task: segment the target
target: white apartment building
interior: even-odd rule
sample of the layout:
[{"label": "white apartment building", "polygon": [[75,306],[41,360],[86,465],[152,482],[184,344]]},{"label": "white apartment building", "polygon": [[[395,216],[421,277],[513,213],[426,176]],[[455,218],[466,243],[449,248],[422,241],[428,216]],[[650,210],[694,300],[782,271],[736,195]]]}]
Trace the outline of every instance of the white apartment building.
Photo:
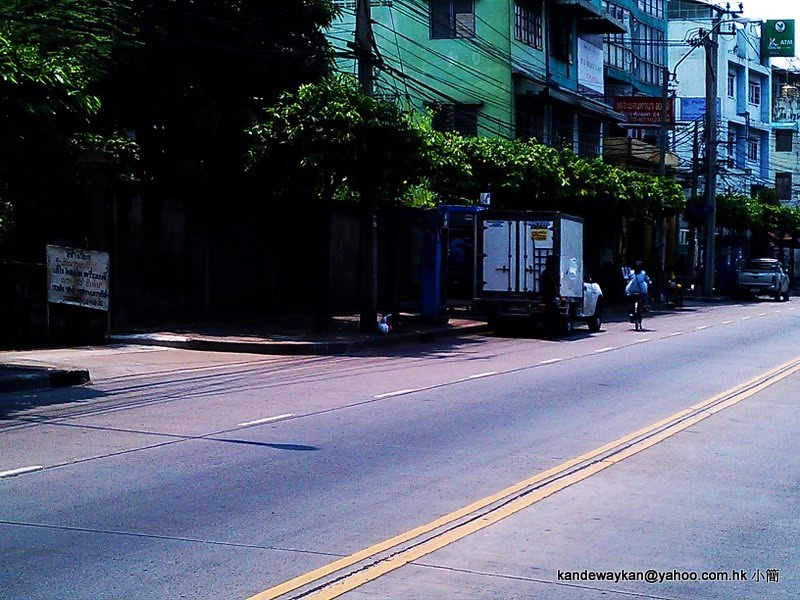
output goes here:
[{"label": "white apartment building", "polygon": [[692,169],[701,161],[692,161],[696,151],[694,128],[699,129],[699,157],[706,155],[703,140],[706,88],[706,52],[702,44],[692,45],[710,38],[714,31],[718,42],[717,61],[712,67],[716,72],[718,193],[735,192],[750,195],[760,186],[774,187],[775,183],[772,153],[771,74],[768,58],[762,58],[760,48],[760,22],[745,22],[702,0],[669,0],[669,40],[685,40],[687,44],[671,44],[669,48],[669,66],[674,71],[676,102],[676,128],[673,134],[674,152],[681,157],[680,171],[690,182],[694,176],[702,180],[702,169]]},{"label": "white apartment building", "polygon": [[798,123],[800,123],[800,73],[773,67],[772,72],[773,107],[772,120],[772,164],[775,180],[775,187],[779,200],[795,207],[800,207],[800,144],[798,140]]}]

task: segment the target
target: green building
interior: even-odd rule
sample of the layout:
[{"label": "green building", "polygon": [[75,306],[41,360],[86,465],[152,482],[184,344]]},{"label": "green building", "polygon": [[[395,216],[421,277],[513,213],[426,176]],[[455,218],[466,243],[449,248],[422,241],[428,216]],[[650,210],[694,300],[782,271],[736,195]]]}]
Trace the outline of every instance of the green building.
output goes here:
[{"label": "green building", "polygon": [[[583,157],[602,156],[604,132],[624,118],[612,110],[605,91],[604,35],[627,33],[625,25],[604,9],[600,0],[371,0],[372,38],[374,42],[374,95],[431,111],[434,125],[439,130],[455,130],[467,135],[533,138],[546,144],[570,148]],[[355,74],[357,70],[353,43],[356,24],[356,0],[341,2],[343,17],[327,33],[337,52],[339,70]]]}]

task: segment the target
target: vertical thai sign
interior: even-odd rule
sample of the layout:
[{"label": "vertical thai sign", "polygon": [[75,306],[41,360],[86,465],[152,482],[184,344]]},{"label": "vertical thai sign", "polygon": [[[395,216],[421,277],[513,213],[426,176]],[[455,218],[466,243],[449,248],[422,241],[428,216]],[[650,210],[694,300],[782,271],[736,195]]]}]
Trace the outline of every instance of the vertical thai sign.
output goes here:
[{"label": "vertical thai sign", "polygon": [[48,245],[46,249],[47,267],[48,302],[52,303],[73,305],[103,311],[109,311],[109,253]]},{"label": "vertical thai sign", "polygon": [[604,58],[602,42],[602,36],[592,36],[590,39],[578,38],[578,83],[580,88],[582,88],[604,94],[605,90],[604,85]]},{"label": "vertical thai sign", "polygon": [[762,56],[769,57],[795,57],[795,24],[794,20],[766,20],[762,26]]}]

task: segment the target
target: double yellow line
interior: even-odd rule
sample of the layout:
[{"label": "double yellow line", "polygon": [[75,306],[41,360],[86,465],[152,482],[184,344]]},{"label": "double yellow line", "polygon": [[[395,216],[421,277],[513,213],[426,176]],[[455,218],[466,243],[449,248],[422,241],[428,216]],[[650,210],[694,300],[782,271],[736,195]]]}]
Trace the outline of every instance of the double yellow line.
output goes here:
[{"label": "double yellow line", "polygon": [[303,589],[296,597],[323,599],[332,599],[487,527],[567,487],[583,480],[656,444],[800,371],[800,356],[790,361],[691,407],[536,475],[442,517],[252,596],[249,600],[272,600],[295,591]]}]

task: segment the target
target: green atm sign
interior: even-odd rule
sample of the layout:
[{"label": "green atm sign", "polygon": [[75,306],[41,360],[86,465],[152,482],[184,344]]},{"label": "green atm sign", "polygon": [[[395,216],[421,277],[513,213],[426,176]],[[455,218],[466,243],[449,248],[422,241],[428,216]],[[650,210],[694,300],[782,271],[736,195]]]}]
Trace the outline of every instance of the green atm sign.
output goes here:
[{"label": "green atm sign", "polygon": [[769,57],[795,57],[795,39],[794,20],[766,20],[762,26],[762,56]]}]

